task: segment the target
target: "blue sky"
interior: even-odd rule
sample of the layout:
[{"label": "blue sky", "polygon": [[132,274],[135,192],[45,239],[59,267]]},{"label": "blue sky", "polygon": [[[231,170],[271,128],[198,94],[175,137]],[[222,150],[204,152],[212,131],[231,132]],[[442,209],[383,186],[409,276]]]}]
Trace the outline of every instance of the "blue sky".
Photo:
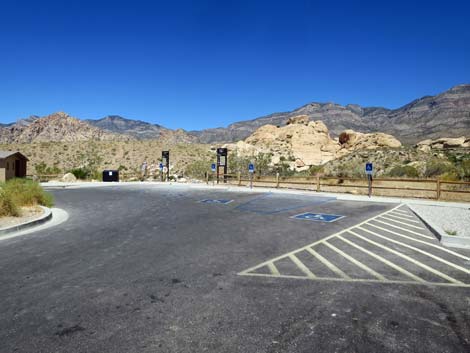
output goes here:
[{"label": "blue sky", "polygon": [[42,116],[57,111],[64,111],[79,118],[99,118],[112,114],[161,124],[171,128],[199,129],[220,126],[278,111],[291,110],[312,101],[328,101],[395,108],[421,96],[435,94],[461,83],[470,83],[470,5],[468,1],[371,1],[229,1],[184,1],[180,0],[156,1],[43,1],[0,0],[0,122],[9,122],[34,114]]}]

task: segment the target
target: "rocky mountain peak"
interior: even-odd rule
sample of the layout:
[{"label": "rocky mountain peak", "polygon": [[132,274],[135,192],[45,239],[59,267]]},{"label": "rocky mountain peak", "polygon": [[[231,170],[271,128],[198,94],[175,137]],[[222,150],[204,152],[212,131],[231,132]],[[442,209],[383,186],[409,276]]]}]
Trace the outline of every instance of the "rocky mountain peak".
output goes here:
[{"label": "rocky mountain peak", "polygon": [[64,112],[57,112],[41,118],[35,119],[27,124],[15,124],[9,127],[0,129],[0,143],[26,143],[48,141],[66,141],[103,140],[128,140],[132,137],[117,134],[113,134],[92,126]]}]

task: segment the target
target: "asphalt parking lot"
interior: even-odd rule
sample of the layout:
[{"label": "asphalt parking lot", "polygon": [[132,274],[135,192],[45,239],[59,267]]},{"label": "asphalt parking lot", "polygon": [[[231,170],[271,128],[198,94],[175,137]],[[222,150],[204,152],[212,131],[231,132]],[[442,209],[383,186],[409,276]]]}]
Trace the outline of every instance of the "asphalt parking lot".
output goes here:
[{"label": "asphalt parking lot", "polygon": [[406,206],[400,204],[342,201],[316,193],[308,196],[269,193],[195,189],[178,187],[136,185],[54,190],[56,205],[69,213],[68,222],[21,237],[0,240],[0,352],[421,352],[470,352],[470,252],[442,247],[434,236]]}]

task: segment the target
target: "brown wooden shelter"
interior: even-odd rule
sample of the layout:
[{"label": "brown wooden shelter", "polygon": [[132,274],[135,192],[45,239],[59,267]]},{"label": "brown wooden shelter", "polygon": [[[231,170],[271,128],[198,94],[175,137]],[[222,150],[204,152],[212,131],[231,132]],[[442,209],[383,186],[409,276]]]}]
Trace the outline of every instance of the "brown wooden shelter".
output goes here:
[{"label": "brown wooden shelter", "polygon": [[27,167],[28,158],[19,152],[9,151],[0,151],[0,182],[4,182],[10,179],[15,178],[21,178],[26,177]]}]

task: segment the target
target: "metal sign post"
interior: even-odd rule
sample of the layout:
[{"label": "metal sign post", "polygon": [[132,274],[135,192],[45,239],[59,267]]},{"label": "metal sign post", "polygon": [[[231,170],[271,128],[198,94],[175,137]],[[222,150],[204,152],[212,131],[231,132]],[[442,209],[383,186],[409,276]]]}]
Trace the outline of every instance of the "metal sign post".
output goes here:
[{"label": "metal sign post", "polygon": [[164,169],[163,163],[161,163],[159,164],[160,176],[161,182],[163,182],[163,167]]},{"label": "metal sign post", "polygon": [[168,151],[162,151],[162,160],[163,168],[162,170],[165,175],[165,181],[168,181],[169,179],[169,170],[170,164],[169,160],[170,156],[170,152]]},{"label": "metal sign post", "polygon": [[212,177],[213,184],[214,186],[215,180],[214,175],[216,171],[216,163],[212,163],[211,165]]},{"label": "metal sign post", "polygon": [[227,160],[228,152],[227,148],[217,148],[217,185],[219,182],[219,177],[221,169],[222,169],[224,183],[228,182],[227,181]]},{"label": "metal sign post", "polygon": [[372,183],[373,177],[372,179],[373,171],[373,164],[371,163],[366,163],[365,170],[368,180],[368,196],[371,197],[372,193]]},{"label": "metal sign post", "polygon": [[248,169],[250,176],[250,189],[252,189],[253,185],[253,180],[254,168],[254,164],[252,163],[250,163],[248,167]]}]

